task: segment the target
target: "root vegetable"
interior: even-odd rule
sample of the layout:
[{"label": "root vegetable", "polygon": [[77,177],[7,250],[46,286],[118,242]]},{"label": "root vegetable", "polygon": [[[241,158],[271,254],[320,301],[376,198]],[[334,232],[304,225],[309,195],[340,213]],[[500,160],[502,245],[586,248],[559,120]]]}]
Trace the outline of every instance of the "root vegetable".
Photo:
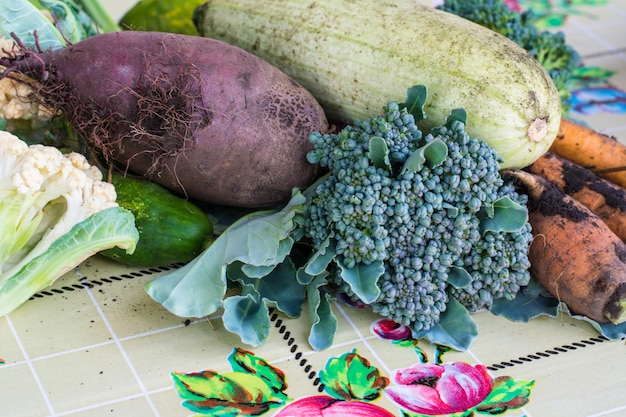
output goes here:
[{"label": "root vegetable", "polygon": [[621,186],[626,188],[626,145],[613,137],[606,135],[587,127],[566,119],[562,119],[560,125],[559,132],[549,150],[562,157],[590,170],[599,175]]},{"label": "root vegetable", "polygon": [[610,181],[595,174],[591,171],[582,167],[549,151],[526,169],[530,172],[539,175],[558,186],[564,192],[582,203],[604,221],[611,230],[622,240],[626,242],[626,190]]},{"label": "root vegetable", "polygon": [[47,106],[60,110],[93,148],[112,161],[174,191],[209,203],[249,207],[259,207],[281,204],[290,199],[292,188],[309,185],[316,177],[316,168],[306,161],[306,154],[311,148],[308,139],[310,132],[327,130],[327,122],[323,110],[309,92],[285,74],[261,59],[237,47],[212,39],[168,33],[127,31],[96,35],[62,49],[38,53],[25,50],[10,58],[3,58],[0,64],[7,68],[3,75],[21,74],[38,82],[38,95]]},{"label": "root vegetable", "polygon": [[529,199],[529,217],[533,230],[534,238],[529,251],[529,259],[531,263],[531,272],[556,298],[565,303],[573,313],[583,315],[600,323],[611,322],[617,324],[626,321],[626,244],[611,231],[606,224],[581,203],[564,193],[553,184],[541,177],[524,171],[515,170],[506,172],[519,183],[520,191],[528,193]]}]

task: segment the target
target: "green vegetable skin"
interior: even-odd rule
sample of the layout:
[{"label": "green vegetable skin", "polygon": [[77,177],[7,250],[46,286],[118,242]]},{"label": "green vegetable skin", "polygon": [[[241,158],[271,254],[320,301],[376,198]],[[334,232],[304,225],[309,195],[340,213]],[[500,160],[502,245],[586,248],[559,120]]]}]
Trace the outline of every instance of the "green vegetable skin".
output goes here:
[{"label": "green vegetable skin", "polygon": [[197,35],[198,33],[191,18],[195,8],[207,0],[141,0],[126,13],[118,24],[124,29],[167,32],[192,35]]},{"label": "green vegetable skin", "polygon": [[468,113],[467,129],[471,136],[481,138],[492,146],[504,160],[502,168],[527,166],[547,151],[557,134],[561,115],[560,95],[547,71],[521,47],[505,37],[458,16],[418,4],[413,0],[398,0],[391,5],[374,0],[351,1],[347,0],[211,0],[196,10],[194,20],[201,35],[227,41],[250,51],[289,74],[311,92],[325,109],[330,120],[350,122],[376,116],[389,100],[402,100],[408,87],[419,83],[429,88],[429,99],[424,108],[429,117],[420,124],[425,128],[443,124],[451,109],[463,107]]},{"label": "green vegetable skin", "polygon": [[159,266],[189,261],[198,255],[211,241],[213,237],[213,224],[204,212],[194,204],[175,195],[159,185],[148,180],[128,177],[114,173],[111,182],[115,187],[117,195],[117,203],[134,214],[137,228],[139,232],[139,239],[135,251],[131,254],[117,248],[113,248],[101,252],[102,255],[125,264],[140,266]]},{"label": "green vegetable skin", "polygon": [[513,10],[503,0],[446,0],[443,5],[437,7],[440,9],[455,14],[501,34],[514,41],[532,54],[546,69],[553,80],[561,96],[564,113],[568,111],[571,88],[570,80],[579,63],[579,53],[566,43],[564,32],[542,31],[535,26],[538,16],[530,9],[520,12]]}]

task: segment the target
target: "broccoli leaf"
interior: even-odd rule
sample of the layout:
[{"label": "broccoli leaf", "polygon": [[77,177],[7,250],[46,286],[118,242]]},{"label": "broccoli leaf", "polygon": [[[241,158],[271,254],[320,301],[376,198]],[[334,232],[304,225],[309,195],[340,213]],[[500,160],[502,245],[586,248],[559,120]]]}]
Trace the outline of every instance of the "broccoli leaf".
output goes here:
[{"label": "broccoli leaf", "polygon": [[348,268],[340,262],[336,262],[341,271],[341,276],[344,281],[348,283],[353,292],[366,304],[374,302],[380,294],[380,289],[377,285],[378,278],[384,273],[385,269],[382,261],[378,260],[368,264],[357,263],[354,267]]},{"label": "broccoli leaf", "polygon": [[245,286],[251,286],[260,297],[265,300],[290,317],[296,317],[300,315],[301,309],[305,299],[306,290],[306,286],[301,284],[295,279],[296,275],[296,268],[291,258],[286,258],[284,262],[275,267],[268,275],[260,278],[251,278],[242,272],[245,265],[239,263],[230,265],[227,270],[227,276],[229,280],[238,282]]},{"label": "broccoli leaf", "polygon": [[389,150],[387,145],[385,141],[382,137],[376,136],[370,137],[369,145],[369,149],[368,158],[371,160],[375,167],[385,169],[390,173],[392,169],[391,164],[389,157]]},{"label": "broccoli leaf", "polygon": [[448,276],[448,283],[453,286],[460,289],[465,288],[472,282],[472,277],[465,268],[458,267],[456,266],[452,266],[449,271]]},{"label": "broccoli leaf", "polygon": [[467,115],[465,109],[461,108],[456,108],[458,109],[453,109],[449,115],[447,116],[445,124],[446,127],[451,128],[452,126],[455,122],[459,122],[466,126],[467,122]]},{"label": "broccoli leaf", "polygon": [[416,332],[413,338],[427,340],[432,344],[441,345],[449,347],[459,351],[466,351],[478,335],[478,331],[476,323],[474,322],[466,308],[454,298],[450,298],[447,304],[446,310],[441,314],[439,323],[427,330]]},{"label": "broccoli leaf", "polygon": [[408,113],[414,116],[415,122],[418,122],[426,118],[423,108],[425,104],[427,96],[427,90],[426,86],[422,85],[413,86],[407,90],[407,97],[406,102],[400,106],[406,108]]},{"label": "broccoli leaf", "polygon": [[243,291],[242,295],[236,295],[226,298],[223,303],[224,311],[222,318],[225,329],[232,333],[236,334],[241,338],[242,342],[254,346],[262,345],[267,339],[271,325],[269,317],[269,311],[266,304],[261,298],[259,293],[252,285],[246,284]]},{"label": "broccoli leaf", "polygon": [[280,212],[271,210],[254,212],[244,216],[230,226],[202,253],[189,263],[146,284],[145,289],[149,295],[172,313],[182,317],[204,317],[221,308],[226,289],[226,270],[228,265],[238,261],[251,266],[267,266],[278,265],[283,261],[290,247],[281,241],[285,240],[292,245],[293,241],[289,235],[294,226],[292,221],[306,200],[301,193],[296,192],[288,204]]},{"label": "broccoli leaf", "polygon": [[327,284],[326,273],[315,277],[313,281],[309,284],[307,292],[309,313],[311,321],[311,326],[308,341],[312,348],[319,351],[329,348],[332,345],[337,328],[337,321],[335,316],[332,311],[330,303],[330,295],[322,288]]},{"label": "broccoli leaf", "polygon": [[437,138],[414,151],[406,160],[402,169],[402,173],[408,170],[414,172],[418,172],[423,166],[425,162],[427,162],[434,167],[441,165],[447,157],[448,151],[448,147],[441,139]]},{"label": "broccoli leaf", "polygon": [[506,196],[497,200],[490,206],[484,207],[482,213],[485,217],[480,221],[480,230],[483,235],[486,231],[501,232],[506,232],[510,233],[519,231],[528,221],[528,213],[527,208],[514,201],[510,197]]},{"label": "broccoli leaf", "polygon": [[[327,239],[310,258],[304,268],[304,272],[310,276],[315,276],[320,274],[327,269],[327,268],[336,255],[335,243],[329,239]],[[301,282],[306,285],[310,280],[307,280],[308,282]]]},{"label": "broccoli leaf", "polygon": [[489,309],[493,314],[504,317],[512,321],[521,322],[527,322],[532,319],[539,316],[544,315],[551,317],[557,317],[559,310],[559,301],[552,297],[542,285],[535,278],[531,278],[527,286],[523,287],[517,294],[515,298],[511,300],[504,298],[495,299]]}]

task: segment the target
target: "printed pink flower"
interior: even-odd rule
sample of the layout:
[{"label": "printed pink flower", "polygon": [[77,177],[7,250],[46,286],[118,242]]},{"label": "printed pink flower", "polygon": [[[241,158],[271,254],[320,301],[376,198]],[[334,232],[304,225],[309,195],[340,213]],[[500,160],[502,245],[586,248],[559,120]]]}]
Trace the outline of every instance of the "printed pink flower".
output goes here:
[{"label": "printed pink flower", "polygon": [[521,12],[522,12],[522,10],[521,6],[518,1],[519,0],[504,0],[504,2],[512,11]]},{"label": "printed pink flower", "polygon": [[384,392],[387,397],[401,407],[409,411],[425,415],[444,415],[456,413],[467,410],[479,404],[485,399],[492,389],[492,380],[487,371],[486,367],[482,365],[472,365],[462,362],[450,362],[442,365],[432,364],[419,364],[396,371],[393,379],[396,385],[388,387]]},{"label": "printed pink flower", "polygon": [[407,326],[396,322],[390,319],[385,318],[381,318],[373,322],[370,327],[371,332],[375,335],[383,339],[388,340],[404,340],[409,338],[413,335],[411,329]]}]

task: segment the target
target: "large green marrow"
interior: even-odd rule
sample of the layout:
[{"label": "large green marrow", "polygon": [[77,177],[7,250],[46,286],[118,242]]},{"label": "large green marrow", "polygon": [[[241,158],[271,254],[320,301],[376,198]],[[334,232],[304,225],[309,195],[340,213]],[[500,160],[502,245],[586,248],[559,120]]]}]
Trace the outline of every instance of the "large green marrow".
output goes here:
[{"label": "large green marrow", "polygon": [[559,93],[549,75],[537,60],[517,44],[503,36],[459,16],[426,6],[415,0],[397,0],[393,2],[374,0],[210,0],[195,10],[194,20],[201,35],[226,41],[241,47],[259,56],[293,77],[312,93],[324,108],[330,121],[337,123],[373,117],[378,114],[389,100],[403,102],[408,87],[424,84],[428,89],[428,97],[425,107],[427,117],[422,127],[441,125],[452,109],[464,107],[468,116],[467,131],[473,136],[485,140],[504,158],[503,168],[527,166],[548,150],[557,135],[561,114]]}]

